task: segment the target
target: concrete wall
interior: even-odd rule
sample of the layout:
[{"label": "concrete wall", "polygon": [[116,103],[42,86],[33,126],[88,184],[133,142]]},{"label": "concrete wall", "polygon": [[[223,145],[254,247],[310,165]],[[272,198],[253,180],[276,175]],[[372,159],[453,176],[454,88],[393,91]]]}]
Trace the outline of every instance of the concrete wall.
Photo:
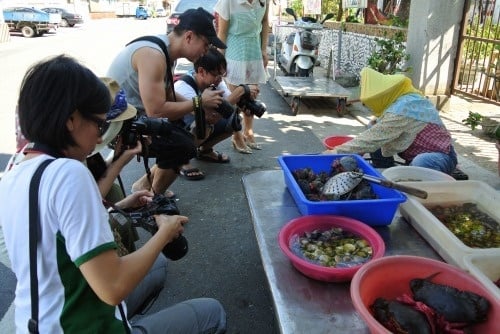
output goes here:
[{"label": "concrete wall", "polygon": [[411,56],[409,63],[413,68],[412,79],[415,86],[424,91],[425,95],[449,95],[453,75],[454,63],[457,53],[460,27],[465,0],[451,0],[445,1],[425,0],[411,1],[410,16],[407,40],[407,51]]}]

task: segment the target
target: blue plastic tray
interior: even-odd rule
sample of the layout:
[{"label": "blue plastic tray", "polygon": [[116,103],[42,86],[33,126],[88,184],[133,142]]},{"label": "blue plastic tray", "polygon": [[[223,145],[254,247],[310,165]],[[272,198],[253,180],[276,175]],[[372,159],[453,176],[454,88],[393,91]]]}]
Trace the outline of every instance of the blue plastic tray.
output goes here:
[{"label": "blue plastic tray", "polygon": [[[406,201],[406,196],[399,191],[372,183],[373,190],[377,195],[379,199],[359,200],[327,201],[316,202],[308,200],[303,193],[293,176],[292,171],[303,168],[311,168],[316,174],[323,171],[328,172],[333,161],[347,155],[346,154],[328,155],[320,154],[322,155],[286,155],[278,157],[278,161],[283,170],[285,183],[297,206],[302,215],[336,214],[357,219],[371,226],[388,225],[391,223],[398,208],[399,204]],[[365,174],[383,178],[379,172],[368,163],[360,155],[351,155],[357,159],[359,167],[363,170]]]}]

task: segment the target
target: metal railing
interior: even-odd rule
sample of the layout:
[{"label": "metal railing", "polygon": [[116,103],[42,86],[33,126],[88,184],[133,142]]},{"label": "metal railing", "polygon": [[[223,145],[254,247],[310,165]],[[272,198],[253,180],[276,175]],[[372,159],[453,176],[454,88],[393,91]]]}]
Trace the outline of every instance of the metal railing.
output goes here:
[{"label": "metal railing", "polygon": [[465,6],[463,24],[461,28],[461,35],[458,60],[456,63],[454,81],[453,93],[459,92],[465,95],[494,103],[500,106],[500,6],[495,6],[495,0],[472,0],[467,2]]}]

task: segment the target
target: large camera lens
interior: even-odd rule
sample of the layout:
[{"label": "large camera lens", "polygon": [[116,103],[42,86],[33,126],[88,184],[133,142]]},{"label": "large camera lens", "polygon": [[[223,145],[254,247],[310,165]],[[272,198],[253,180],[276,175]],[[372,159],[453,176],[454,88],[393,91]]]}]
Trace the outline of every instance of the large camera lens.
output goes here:
[{"label": "large camera lens", "polygon": [[162,253],[168,258],[174,261],[178,260],[185,256],[187,254],[188,250],[188,243],[186,238],[182,235],[181,235],[169,243],[163,248]]},{"label": "large camera lens", "polygon": [[171,134],[172,130],[172,126],[166,119],[160,118],[150,118],[146,116],[140,116],[137,120],[133,122],[131,127],[132,131],[141,134],[139,135],[162,136],[167,137]]},{"label": "large camera lens", "polygon": [[122,143],[125,148],[131,148],[136,146],[138,140],[140,140],[142,136],[158,136],[167,137],[171,135],[173,125],[169,123],[166,119],[160,118],[150,118],[146,116],[142,116],[132,119],[128,120],[123,123],[122,129],[120,133],[122,139]]},{"label": "large camera lens", "polygon": [[254,115],[260,118],[261,118],[264,113],[267,109],[265,104],[259,101],[255,100],[247,100],[245,104],[245,107]]}]

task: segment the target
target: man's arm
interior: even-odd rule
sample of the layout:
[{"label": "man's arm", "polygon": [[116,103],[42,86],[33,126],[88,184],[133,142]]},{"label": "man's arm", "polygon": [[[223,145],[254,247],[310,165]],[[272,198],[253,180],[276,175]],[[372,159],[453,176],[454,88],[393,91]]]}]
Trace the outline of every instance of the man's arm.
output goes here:
[{"label": "man's arm", "polygon": [[266,1],[266,8],[265,13],[263,17],[262,23],[261,38],[261,48],[264,66],[264,68],[267,67],[268,62],[267,47],[269,35],[269,1]]},{"label": "man's arm", "polygon": [[[180,98],[177,102],[173,102],[172,93],[166,91],[165,87],[166,59],[162,52],[154,48],[146,47],[142,47],[135,52],[132,58],[132,66],[138,72],[139,88],[141,97],[146,113],[150,117],[165,117],[171,120],[176,120],[180,119],[185,115],[192,112],[192,101],[184,99],[178,94],[175,96]],[[221,103],[222,99],[219,91],[214,91],[202,94],[203,102],[207,107],[216,107]]]},{"label": "man's arm", "polygon": [[[227,20],[218,15],[218,38],[224,43],[226,43],[229,25],[229,20]],[[225,54],[225,49],[219,49],[219,51],[223,54]]]}]

